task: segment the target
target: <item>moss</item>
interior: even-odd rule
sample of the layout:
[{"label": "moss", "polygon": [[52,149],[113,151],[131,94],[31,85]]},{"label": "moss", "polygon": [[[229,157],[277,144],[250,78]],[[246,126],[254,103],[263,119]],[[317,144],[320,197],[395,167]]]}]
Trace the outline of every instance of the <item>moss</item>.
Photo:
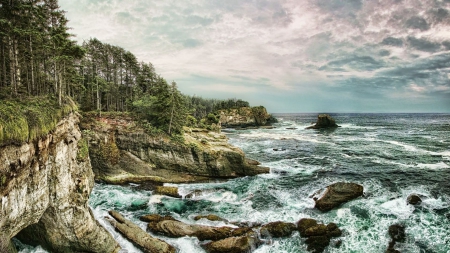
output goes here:
[{"label": "moss", "polygon": [[84,138],[82,138],[78,143],[78,148],[77,159],[79,162],[86,161],[87,157],[88,159],[89,153],[88,143],[87,140]]},{"label": "moss", "polygon": [[31,97],[33,98],[17,99],[3,101],[0,105],[0,145],[3,145],[11,143],[21,143],[37,139],[47,134],[53,130],[60,119],[72,112],[78,109],[70,98],[64,98],[64,103],[61,107],[57,104],[56,100],[50,97]]},{"label": "moss", "polygon": [[4,175],[2,175],[0,179],[0,186],[4,186],[6,182],[7,177]]}]

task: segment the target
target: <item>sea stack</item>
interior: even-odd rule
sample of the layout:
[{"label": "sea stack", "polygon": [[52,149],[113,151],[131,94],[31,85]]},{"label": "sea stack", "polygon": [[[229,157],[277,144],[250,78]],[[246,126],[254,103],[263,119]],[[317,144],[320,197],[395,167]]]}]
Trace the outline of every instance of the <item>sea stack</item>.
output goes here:
[{"label": "sea stack", "polygon": [[318,117],[316,124],[305,129],[315,129],[330,128],[334,128],[339,127],[333,118],[327,114],[319,114]]}]

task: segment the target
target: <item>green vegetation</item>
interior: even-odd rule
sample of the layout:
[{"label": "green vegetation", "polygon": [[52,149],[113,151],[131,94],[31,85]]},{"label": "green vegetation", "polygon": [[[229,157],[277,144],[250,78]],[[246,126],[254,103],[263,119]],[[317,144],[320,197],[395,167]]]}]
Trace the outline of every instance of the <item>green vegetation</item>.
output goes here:
[{"label": "green vegetation", "polygon": [[0,144],[11,143],[19,143],[38,138],[44,136],[54,129],[59,120],[61,120],[64,116],[77,109],[76,106],[70,98],[64,98],[61,106],[59,106],[55,99],[39,96],[41,97],[31,97],[24,99],[17,99],[5,100],[0,103]]},{"label": "green vegetation", "polygon": [[[37,138],[53,129],[56,120],[74,107],[66,102],[64,97],[71,97],[84,112],[92,111],[99,115],[109,112],[130,112],[139,118],[147,132],[153,135],[168,135],[176,141],[182,140],[184,126],[206,128],[217,131],[219,119],[217,112],[219,110],[249,107],[249,102],[237,99],[221,100],[182,95],[174,81],[169,84],[166,80],[156,73],[152,63],[139,62],[134,54],[122,48],[102,42],[94,38],[84,42],[81,46],[72,40],[64,13],[59,7],[57,0],[12,1],[0,0],[0,101],[0,143],[7,141],[20,142]],[[48,98],[40,101],[43,95]]]},{"label": "green vegetation", "polygon": [[78,146],[77,159],[79,162],[86,161],[89,156],[89,150],[88,143],[86,138],[82,138],[78,143]]}]

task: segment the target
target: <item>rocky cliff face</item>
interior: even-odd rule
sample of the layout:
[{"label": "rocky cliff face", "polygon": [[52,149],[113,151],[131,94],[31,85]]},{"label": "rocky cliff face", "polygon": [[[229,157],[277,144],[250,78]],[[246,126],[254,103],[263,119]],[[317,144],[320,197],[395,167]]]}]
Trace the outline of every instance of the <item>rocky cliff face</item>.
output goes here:
[{"label": "rocky cliff face", "polygon": [[13,145],[0,147],[0,208],[0,241],[7,241],[16,236],[25,243],[41,245],[52,252],[102,252],[109,253],[119,251],[119,246],[108,232],[96,222],[88,206],[87,202],[94,183],[94,177],[87,154],[79,153],[79,142],[81,138],[81,133],[78,127],[79,119],[75,114],[71,114],[59,122],[54,131],[43,138],[19,146]]},{"label": "rocky cliff face", "polygon": [[220,115],[220,123],[223,127],[236,128],[240,127],[261,126],[265,125],[270,122],[271,116],[264,107],[260,106],[258,107],[240,107],[242,108],[223,110],[219,111]]},{"label": "rocky cliff face", "polygon": [[108,117],[93,119],[85,119],[82,125],[89,140],[90,154],[95,175],[97,179],[110,183],[141,182],[141,181],[168,182],[174,183],[204,181],[210,178],[229,178],[270,172],[268,168],[262,167],[246,159],[243,151],[228,144],[226,136],[222,134],[200,130],[194,131],[188,130],[184,135],[185,143],[175,142],[163,137],[150,136],[136,126],[131,118],[116,118]]}]

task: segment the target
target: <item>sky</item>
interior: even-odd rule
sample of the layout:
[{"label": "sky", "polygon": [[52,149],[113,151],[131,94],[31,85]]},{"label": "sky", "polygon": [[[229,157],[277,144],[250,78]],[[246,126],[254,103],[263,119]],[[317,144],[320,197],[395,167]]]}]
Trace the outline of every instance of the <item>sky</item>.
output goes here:
[{"label": "sky", "polygon": [[75,40],[80,41],[96,38],[103,42],[122,47],[136,55],[140,61],[151,62],[159,74],[170,82],[175,81],[182,92],[186,94],[218,99],[238,98],[249,101],[251,105],[263,105],[272,113],[291,112],[450,112],[450,0],[191,0],[187,1],[173,0],[59,0],[60,8],[65,10]]}]

